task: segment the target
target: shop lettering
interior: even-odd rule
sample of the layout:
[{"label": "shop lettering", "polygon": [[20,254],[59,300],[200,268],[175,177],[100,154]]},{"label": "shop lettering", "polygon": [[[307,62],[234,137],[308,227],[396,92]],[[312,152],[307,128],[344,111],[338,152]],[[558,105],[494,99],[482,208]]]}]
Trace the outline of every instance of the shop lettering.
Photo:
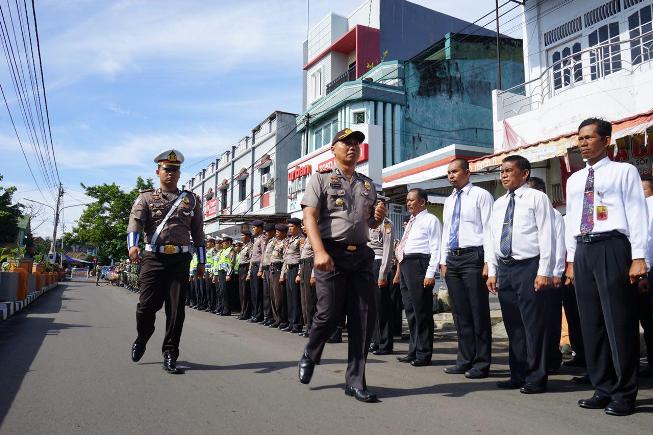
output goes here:
[{"label": "shop lettering", "polygon": [[288,179],[289,181],[293,181],[299,178],[304,177],[305,177],[312,174],[312,166],[310,165],[305,165],[303,166],[298,166],[292,170],[288,173]]}]

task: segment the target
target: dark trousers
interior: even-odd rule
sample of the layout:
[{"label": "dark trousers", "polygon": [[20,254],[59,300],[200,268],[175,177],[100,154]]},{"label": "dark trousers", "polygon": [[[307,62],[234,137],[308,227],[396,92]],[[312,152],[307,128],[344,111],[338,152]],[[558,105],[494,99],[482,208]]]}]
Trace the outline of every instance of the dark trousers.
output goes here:
[{"label": "dark trousers", "polygon": [[197,304],[200,306],[204,307],[206,304],[206,289],[205,285],[204,278],[197,277],[196,279],[197,297]]},{"label": "dark trousers", "polygon": [[315,286],[310,284],[313,266],[313,258],[301,259],[302,265],[300,280],[301,303],[302,307],[302,312],[304,323],[308,329],[310,329],[315,311],[316,297],[316,293]]},{"label": "dark trousers", "polygon": [[597,394],[614,400],[634,403],[638,390],[639,340],[637,302],[637,288],[629,283],[629,270],[631,263],[631,245],[625,237],[616,237],[589,244],[578,242],[574,260],[574,277],[583,337],[588,374]]},{"label": "dark trousers", "polygon": [[239,291],[239,278],[238,271],[235,269],[231,276],[231,279],[227,282],[227,286],[229,290],[230,300],[230,308],[232,311],[241,312],[241,307]]},{"label": "dark trousers", "polygon": [[498,293],[504,324],[509,340],[509,365],[512,379],[540,386],[546,386],[547,380],[547,359],[548,350],[546,338],[546,319],[547,301],[544,289],[535,293],[534,285],[539,263],[539,256],[507,265],[499,262],[497,274],[497,280],[499,288]]},{"label": "dark trousers", "polygon": [[376,311],[376,321],[372,341],[377,345],[379,350],[384,351],[393,351],[393,336],[391,328],[392,306],[392,302],[390,296],[391,287],[391,282],[387,282],[384,287],[378,287],[378,280],[382,259],[375,259],[373,263],[374,292]]},{"label": "dark trousers", "polygon": [[650,297],[649,293],[644,293],[642,294],[638,294],[638,302],[639,320],[643,329],[647,352],[647,362],[650,367],[653,368],[653,317],[650,304]]},{"label": "dark trousers", "polygon": [[241,317],[249,317],[251,314],[251,296],[250,281],[247,280],[247,272],[249,268],[249,264],[241,264],[239,266],[238,275],[239,293],[241,309]]},{"label": "dark trousers", "polygon": [[305,349],[306,353],[314,362],[319,363],[326,342],[341,323],[346,313],[348,333],[348,364],[345,376],[346,384],[355,388],[366,388],[365,367],[369,345],[375,321],[374,308],[372,264],[375,253],[365,245],[361,245],[355,252],[347,251],[345,245],[325,241],[325,249],[334,261],[334,270],[330,272],[315,270],[317,302],[309,339]]},{"label": "dark trousers", "polygon": [[215,285],[213,282],[213,277],[210,272],[205,272],[205,287],[206,301],[205,305],[211,310],[215,310],[215,302],[216,296],[215,289]]},{"label": "dark trousers", "polygon": [[287,313],[289,324],[295,329],[300,329],[302,326],[302,319],[300,293],[299,289],[300,285],[296,282],[299,266],[297,265],[288,265],[285,282],[286,286]]},{"label": "dark trousers", "polygon": [[547,305],[546,310],[546,341],[548,349],[547,354],[547,367],[550,371],[559,369],[562,363],[562,354],[560,350],[561,329],[562,321],[562,288],[551,287],[544,290]]},{"label": "dark trousers", "polygon": [[219,305],[221,306],[221,313],[226,314],[231,314],[230,292],[230,288],[229,283],[226,279],[227,275],[225,270],[220,270],[218,276],[219,283],[220,287],[220,297],[221,301]]},{"label": "dark trousers", "polygon": [[277,323],[286,325],[288,322],[288,317],[286,308],[285,285],[280,282],[281,269],[282,265],[281,263],[274,263],[270,265],[269,275],[270,283],[271,309],[273,317]]},{"label": "dark trousers", "polygon": [[195,284],[196,278],[194,274],[189,276],[189,280],[188,295],[187,297],[189,301],[189,304],[192,306],[196,305],[197,301],[197,300],[195,292]]},{"label": "dark trousers", "polygon": [[251,273],[250,277],[252,317],[262,321],[263,317],[263,284],[262,279],[258,277],[258,273],[260,269],[260,262],[252,262],[251,265]]},{"label": "dark trousers", "polygon": [[185,298],[189,288],[188,273],[191,258],[191,254],[183,253],[170,255],[145,252],[143,257],[140,275],[140,282],[141,290],[136,311],[136,319],[138,336],[136,341],[145,345],[155,330],[155,321],[156,313],[164,304],[166,316],[166,329],[161,352],[171,351],[177,357],[179,353],[179,344],[185,317]]},{"label": "dark trousers", "polygon": [[585,359],[584,347],[577,302],[576,293],[574,286],[564,286],[561,291],[562,295],[562,301],[567,322],[570,344],[577,360],[584,363]]},{"label": "dark trousers", "polygon": [[215,271],[214,279],[216,291],[216,307],[215,312],[221,313],[224,307],[223,305],[224,301],[223,296],[224,291],[223,288],[223,283],[220,278],[220,271]]},{"label": "dark trousers", "polygon": [[262,280],[263,284],[262,300],[262,304],[264,316],[265,319],[273,319],[272,305],[271,296],[272,292],[271,281],[271,277],[270,266],[263,266],[263,276]]},{"label": "dark trousers", "polygon": [[407,254],[400,265],[402,298],[410,332],[410,337],[408,355],[418,359],[430,361],[432,357],[434,325],[432,306],[433,302],[433,286],[424,287],[423,283],[430,258],[429,254]]},{"label": "dark trousers", "polygon": [[460,255],[448,254],[446,262],[447,270],[445,279],[452,302],[452,312],[458,336],[458,344],[457,365],[467,368],[475,368],[485,372],[489,371],[491,360],[491,351],[492,341],[488,289],[482,274],[484,263],[484,249],[480,247]]},{"label": "dark trousers", "polygon": [[400,283],[392,283],[396,270],[394,267],[389,280],[391,286],[390,293],[392,307],[391,326],[393,336],[398,337],[402,337],[403,327],[403,303]]}]

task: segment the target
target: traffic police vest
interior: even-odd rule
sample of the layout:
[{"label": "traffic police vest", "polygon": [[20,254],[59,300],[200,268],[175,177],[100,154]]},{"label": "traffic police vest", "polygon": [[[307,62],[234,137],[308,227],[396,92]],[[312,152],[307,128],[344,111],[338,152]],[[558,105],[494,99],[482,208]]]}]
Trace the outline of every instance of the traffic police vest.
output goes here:
[{"label": "traffic police vest", "polygon": [[228,247],[230,248],[223,249],[220,255],[219,263],[218,266],[219,270],[224,271],[228,273],[231,271],[232,267],[230,256],[232,249],[232,247]]},{"label": "traffic police vest", "polygon": [[191,259],[190,266],[190,271],[194,273],[197,268],[198,262],[197,254],[193,254],[192,261]]},{"label": "traffic police vest", "polygon": [[211,273],[213,265],[213,260],[214,248],[210,248],[212,249],[207,250],[206,257],[205,271]]}]

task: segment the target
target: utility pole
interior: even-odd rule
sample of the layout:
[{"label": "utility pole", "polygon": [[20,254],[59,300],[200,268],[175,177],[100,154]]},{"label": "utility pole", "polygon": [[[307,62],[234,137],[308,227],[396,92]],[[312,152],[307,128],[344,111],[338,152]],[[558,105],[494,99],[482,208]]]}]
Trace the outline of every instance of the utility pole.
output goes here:
[{"label": "utility pole", "polygon": [[501,56],[500,45],[501,41],[500,36],[499,11],[499,4],[498,0],[496,0],[495,5],[496,5],[495,9],[496,21],[496,55],[497,59],[498,87],[499,90],[502,90],[502,84],[501,61]]},{"label": "utility pole", "polygon": [[55,216],[53,232],[52,241],[51,247],[49,252],[49,256],[52,262],[56,261],[56,243],[57,229],[59,221],[60,209],[60,205],[64,192],[63,187],[60,183],[58,193],[57,202],[55,210]]}]

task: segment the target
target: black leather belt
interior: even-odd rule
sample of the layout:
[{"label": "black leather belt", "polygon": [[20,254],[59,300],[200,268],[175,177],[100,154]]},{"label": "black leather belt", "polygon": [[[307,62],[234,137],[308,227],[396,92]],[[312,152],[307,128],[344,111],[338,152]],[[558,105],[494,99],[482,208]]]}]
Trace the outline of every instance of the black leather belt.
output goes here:
[{"label": "black leather belt", "polygon": [[261,266],[261,268],[264,272],[265,271],[269,269],[269,265],[263,265],[265,266]]},{"label": "black leather belt", "polygon": [[497,258],[500,263],[504,265],[510,266],[515,265],[526,262],[531,261],[535,259],[539,259],[539,255],[535,257],[529,258],[528,259],[518,260],[512,257],[499,257]]},{"label": "black leather belt", "polygon": [[288,264],[288,269],[298,268],[299,266],[299,264]]},{"label": "black leather belt", "polygon": [[326,245],[340,248],[345,250],[349,252],[355,252],[362,248],[364,246],[366,246],[366,244],[350,244],[343,242],[338,242],[331,239],[327,239],[322,242]]},{"label": "black leather belt", "polygon": [[276,271],[280,271],[282,269],[283,263],[273,263],[270,265],[270,269]]},{"label": "black leather belt", "polygon": [[483,248],[481,247],[465,247],[467,248],[462,248],[452,249],[448,250],[448,254],[451,255],[458,256],[473,252],[475,252]]},{"label": "black leather belt", "polygon": [[249,267],[249,264],[251,263],[241,263],[240,265],[239,263],[239,268],[242,267]]},{"label": "black leather belt", "polygon": [[300,259],[300,263],[303,264],[310,264],[315,259],[312,257],[307,257],[309,258]]},{"label": "black leather belt", "polygon": [[414,253],[407,253],[409,254],[404,254],[403,260],[415,259],[430,259],[430,254]]},{"label": "black leather belt", "polygon": [[627,238],[624,234],[618,231],[614,230],[614,231],[599,233],[591,233],[583,235],[576,236],[576,241],[580,243],[589,244],[614,238]]}]

